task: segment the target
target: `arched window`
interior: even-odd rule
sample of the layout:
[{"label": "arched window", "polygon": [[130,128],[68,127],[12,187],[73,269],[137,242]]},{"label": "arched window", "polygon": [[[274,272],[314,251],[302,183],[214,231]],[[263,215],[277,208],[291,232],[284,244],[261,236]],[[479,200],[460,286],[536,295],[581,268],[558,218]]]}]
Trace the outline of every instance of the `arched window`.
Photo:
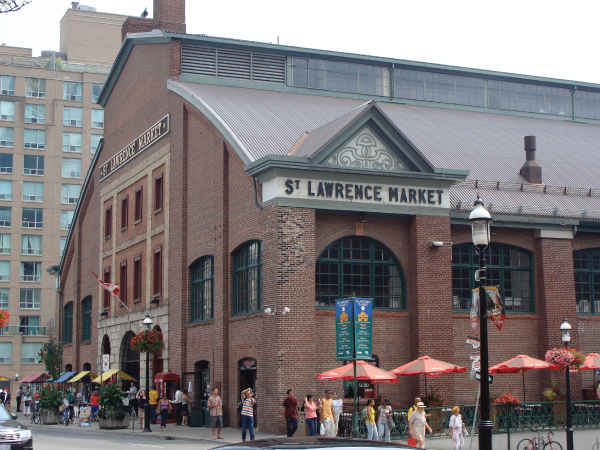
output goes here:
[{"label": "arched window", "polygon": [[242,245],[234,255],[234,275],[233,279],[234,287],[234,314],[242,314],[259,311],[261,306],[262,286],[262,242],[258,241],[255,241]]},{"label": "arched window", "polygon": [[362,237],[347,237],[339,240],[332,244],[323,251],[317,260],[316,269],[316,305],[323,307],[335,306],[335,299],[353,296],[373,299],[375,308],[401,309],[405,307],[404,298],[404,278],[400,266],[389,250],[376,241]]},{"label": "arched window", "polygon": [[91,371],[91,364],[89,363],[84,363],[83,366],[83,371]]},{"label": "arched window", "polygon": [[72,364],[66,364],[65,367],[65,372],[70,372],[74,371],[72,369]]},{"label": "arched window", "polygon": [[73,302],[69,302],[63,307],[64,313],[63,342],[65,344],[72,344],[73,315]]},{"label": "arched window", "polygon": [[90,342],[92,333],[92,296],[88,296],[83,299],[82,304],[82,342]]},{"label": "arched window", "polygon": [[[498,244],[491,244],[486,250],[487,286],[499,286],[501,296],[504,302],[506,311],[521,312],[533,312],[533,258],[530,252],[506,245]],[[470,310],[471,306],[472,291],[479,285],[474,279],[475,270],[479,270],[479,258],[472,243],[466,243],[452,246],[452,272],[453,286],[452,297],[454,310]]]},{"label": "arched window", "polygon": [[196,261],[190,268],[191,292],[191,322],[197,322],[205,320],[209,320],[213,318],[213,256],[206,256]]},{"label": "arched window", "polygon": [[590,249],[573,252],[575,277],[576,307],[578,313],[587,313],[600,314],[600,249]]}]

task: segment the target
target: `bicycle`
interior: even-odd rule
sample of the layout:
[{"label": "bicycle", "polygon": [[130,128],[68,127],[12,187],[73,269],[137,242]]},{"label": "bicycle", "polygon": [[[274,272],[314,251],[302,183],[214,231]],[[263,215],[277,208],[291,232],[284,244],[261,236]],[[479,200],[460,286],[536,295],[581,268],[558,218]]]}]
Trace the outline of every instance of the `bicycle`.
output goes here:
[{"label": "bicycle", "polygon": [[[545,438],[538,435],[539,437],[534,436],[533,439],[526,438],[520,441],[517,446],[517,450],[562,450],[561,444],[555,441],[551,441],[554,434],[552,431],[549,431],[547,437]],[[530,428],[531,431],[535,433],[538,432],[538,429]]]},{"label": "bicycle", "polygon": [[39,404],[36,403],[31,409],[31,417],[30,419],[32,424],[40,424],[41,422],[41,415],[40,408]]}]

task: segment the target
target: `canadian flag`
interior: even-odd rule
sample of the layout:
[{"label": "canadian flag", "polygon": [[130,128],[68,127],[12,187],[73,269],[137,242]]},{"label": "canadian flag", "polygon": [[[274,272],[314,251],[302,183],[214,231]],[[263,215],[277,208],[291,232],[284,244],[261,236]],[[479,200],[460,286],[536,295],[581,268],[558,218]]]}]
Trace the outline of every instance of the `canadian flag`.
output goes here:
[{"label": "canadian flag", "polygon": [[103,281],[92,271],[91,271],[93,275],[97,278],[99,283],[102,288],[108,291],[114,295],[114,296],[118,296],[120,292],[120,289],[118,284],[113,284],[107,283]]}]

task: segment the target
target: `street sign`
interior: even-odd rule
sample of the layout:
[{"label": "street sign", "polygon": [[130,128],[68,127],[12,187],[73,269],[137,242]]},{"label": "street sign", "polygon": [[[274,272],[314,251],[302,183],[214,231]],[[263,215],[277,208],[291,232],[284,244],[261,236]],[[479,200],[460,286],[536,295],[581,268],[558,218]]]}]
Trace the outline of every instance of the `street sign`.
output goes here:
[{"label": "street sign", "polygon": [[480,362],[479,360],[477,361],[473,361],[472,364],[472,370],[479,371],[480,369]]},{"label": "street sign", "polygon": [[478,349],[480,346],[480,340],[477,338],[469,336],[467,336],[466,343],[472,346],[473,349]]},{"label": "street sign", "polygon": [[108,354],[103,354],[102,357],[102,372],[106,372],[109,370],[110,362],[110,355]]},{"label": "street sign", "polygon": [[[475,377],[476,381],[480,381],[481,379],[481,375],[479,371],[478,370],[475,374]],[[493,380],[494,376],[492,375],[488,375],[488,381],[490,385],[493,384]]]},{"label": "street sign", "polygon": [[471,360],[478,361],[480,360],[480,354],[478,353],[471,353],[470,358]]},{"label": "street sign", "polygon": [[371,299],[357,298],[354,301],[354,323],[356,359],[372,359],[372,338],[373,300]]},{"label": "street sign", "polygon": [[344,299],[336,300],[336,348],[337,360],[354,360],[354,304],[352,300],[348,298]]}]

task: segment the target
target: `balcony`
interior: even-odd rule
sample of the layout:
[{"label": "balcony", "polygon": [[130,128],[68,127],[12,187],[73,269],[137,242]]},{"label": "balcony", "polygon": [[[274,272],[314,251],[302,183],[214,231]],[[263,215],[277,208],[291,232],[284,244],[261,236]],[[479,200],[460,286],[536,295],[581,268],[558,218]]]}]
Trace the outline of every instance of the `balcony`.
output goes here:
[{"label": "balcony", "polygon": [[[51,59],[40,57],[14,57],[10,58],[0,58],[0,65],[47,69],[52,69],[52,64]],[[112,66],[104,65],[88,64],[70,63],[56,60],[55,65],[56,70],[71,72],[89,73],[108,74]]]},{"label": "balcony", "polygon": [[48,336],[46,326],[26,326],[8,325],[0,330],[0,335],[12,335],[16,333],[21,333],[28,336]]}]

